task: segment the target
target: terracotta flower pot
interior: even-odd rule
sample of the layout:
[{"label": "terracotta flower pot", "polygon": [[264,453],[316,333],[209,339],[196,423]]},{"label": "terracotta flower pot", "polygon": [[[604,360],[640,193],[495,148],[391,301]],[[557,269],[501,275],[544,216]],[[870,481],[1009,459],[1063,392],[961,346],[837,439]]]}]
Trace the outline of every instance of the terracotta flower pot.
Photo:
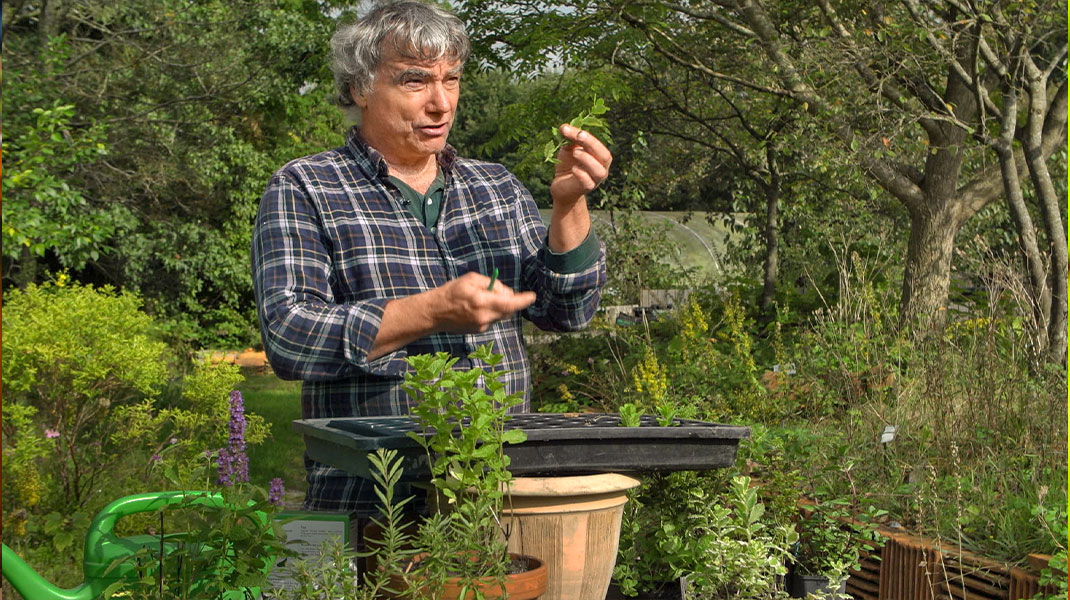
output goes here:
[{"label": "terracotta flower pot", "polygon": [[619,474],[601,474],[586,476],[558,477],[523,477],[514,479],[511,484],[510,497],[506,499],[503,515],[512,532],[508,542],[510,551],[538,556],[546,562],[549,573],[549,585],[544,600],[604,600],[616,560],[622,516],[628,490],[639,485],[639,480]]},{"label": "terracotta flower pot", "polygon": [[[506,597],[510,600],[534,600],[541,597],[547,589],[547,569],[545,564],[537,558],[516,554],[509,554],[515,560],[527,561],[528,570],[518,573],[507,575],[505,579],[504,587],[494,579],[488,578],[485,583],[480,583],[479,588],[487,599]],[[436,600],[456,600],[460,598],[461,586],[458,578],[451,578],[444,582],[441,595],[436,597]],[[399,590],[405,589],[406,581],[399,576],[393,575],[390,581],[390,589]],[[418,554],[412,560],[417,562],[427,554]],[[426,595],[430,597],[429,591]]]}]

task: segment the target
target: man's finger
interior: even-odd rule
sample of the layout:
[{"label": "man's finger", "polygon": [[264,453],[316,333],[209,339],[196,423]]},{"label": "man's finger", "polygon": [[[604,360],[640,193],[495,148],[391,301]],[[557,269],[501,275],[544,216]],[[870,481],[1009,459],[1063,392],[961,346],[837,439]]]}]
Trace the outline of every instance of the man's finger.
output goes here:
[{"label": "man's finger", "polygon": [[535,292],[528,291],[526,292],[514,293],[510,292],[507,294],[500,292],[496,294],[491,303],[491,307],[501,313],[513,313],[524,309],[531,305],[536,300],[536,296]]},{"label": "man's finger", "polygon": [[576,164],[572,168],[574,174],[578,168],[589,175],[592,180],[599,182],[605,179],[608,175],[608,167],[587,151],[581,149],[573,152],[573,156]]},{"label": "man's finger", "polygon": [[563,124],[560,128],[563,135],[572,142],[578,145],[595,157],[596,160],[607,167],[612,161],[612,155],[608,148],[595,136],[589,132],[579,129],[567,124]]}]

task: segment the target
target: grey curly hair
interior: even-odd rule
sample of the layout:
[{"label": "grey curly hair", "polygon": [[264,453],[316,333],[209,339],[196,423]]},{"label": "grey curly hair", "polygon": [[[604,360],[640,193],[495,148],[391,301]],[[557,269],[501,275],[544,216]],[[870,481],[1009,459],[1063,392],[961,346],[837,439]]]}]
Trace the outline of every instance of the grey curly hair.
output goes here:
[{"label": "grey curly hair", "polygon": [[443,59],[464,63],[470,53],[470,43],[462,22],[455,16],[436,6],[413,0],[383,3],[355,22],[340,26],[331,39],[331,68],[334,75],[337,104],[347,110],[356,105],[350,87],[359,95],[370,93],[374,80],[375,70],[381,61],[384,42],[390,42],[401,56],[408,59],[435,61]]}]

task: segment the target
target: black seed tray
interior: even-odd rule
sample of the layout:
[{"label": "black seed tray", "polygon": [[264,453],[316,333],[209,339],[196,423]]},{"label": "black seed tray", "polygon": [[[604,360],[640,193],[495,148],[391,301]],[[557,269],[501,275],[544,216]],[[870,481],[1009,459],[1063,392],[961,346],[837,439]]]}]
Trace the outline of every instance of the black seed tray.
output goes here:
[{"label": "black seed tray", "polygon": [[[639,427],[621,427],[618,414],[544,413],[514,414],[505,428],[525,430],[527,441],[504,448],[511,460],[510,471],[517,476],[555,476],[621,472],[704,470],[728,467],[734,463],[739,440],[750,435],[750,428],[675,418],[673,426],[659,426],[654,416],[643,416]],[[421,446],[406,434],[411,431],[420,433],[415,422],[410,417],[355,417],[298,420],[293,422],[293,429],[304,436],[308,457],[359,476],[370,477],[370,466],[366,456],[380,448],[396,449],[403,460],[406,481],[428,478],[427,457]]]}]

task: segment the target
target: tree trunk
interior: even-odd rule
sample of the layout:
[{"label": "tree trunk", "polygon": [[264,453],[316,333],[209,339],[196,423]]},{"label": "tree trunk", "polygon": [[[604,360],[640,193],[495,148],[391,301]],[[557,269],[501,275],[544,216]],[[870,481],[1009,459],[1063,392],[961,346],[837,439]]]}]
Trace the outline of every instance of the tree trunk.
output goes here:
[{"label": "tree trunk", "polygon": [[779,190],[771,186],[766,192],[766,216],[764,238],[765,236],[765,254],[763,274],[763,287],[759,303],[762,320],[766,323],[772,319],[772,308],[778,277],[779,266],[778,247],[778,206]]},{"label": "tree trunk", "polygon": [[1012,85],[1005,92],[1000,135],[993,145],[999,160],[1005,197],[1019,240],[1019,247],[1028,275],[1029,302],[1031,306],[1034,323],[1035,346],[1038,352],[1047,347],[1047,325],[1049,321],[1050,305],[1046,273],[1036,235],[1036,230],[1026,204],[1014,151],[1013,143],[1016,131],[1017,110],[1017,93]]},{"label": "tree trunk", "polygon": [[781,184],[777,166],[775,150],[768,144],[766,153],[770,176],[768,184],[764,186],[766,205],[766,211],[764,228],[765,246],[765,256],[763,274],[763,287],[759,303],[761,319],[765,324],[773,319],[772,306],[779,274],[778,221],[778,203],[781,192],[780,188]]},{"label": "tree trunk", "polygon": [[912,328],[919,338],[935,331],[942,330],[946,322],[951,263],[955,236],[961,224],[950,205],[938,206],[934,202],[933,210],[927,213],[912,214],[900,306],[901,306],[900,322],[902,326]]},{"label": "tree trunk", "polygon": [[1047,331],[1046,358],[1058,364],[1066,364],[1067,358],[1068,295],[1067,291],[1068,257],[1066,226],[1062,220],[1058,203],[1060,202],[1047,167],[1044,135],[1046,130],[1055,131],[1060,145],[1064,144],[1066,132],[1065,123],[1054,128],[1047,120],[1051,114],[1065,121],[1067,84],[1064,80],[1049,107],[1045,77],[1027,55],[1025,63],[1030,97],[1029,115],[1023,146],[1030,177],[1033,183],[1049,245],[1051,274],[1050,287],[1045,287],[1050,303],[1045,305]]}]

